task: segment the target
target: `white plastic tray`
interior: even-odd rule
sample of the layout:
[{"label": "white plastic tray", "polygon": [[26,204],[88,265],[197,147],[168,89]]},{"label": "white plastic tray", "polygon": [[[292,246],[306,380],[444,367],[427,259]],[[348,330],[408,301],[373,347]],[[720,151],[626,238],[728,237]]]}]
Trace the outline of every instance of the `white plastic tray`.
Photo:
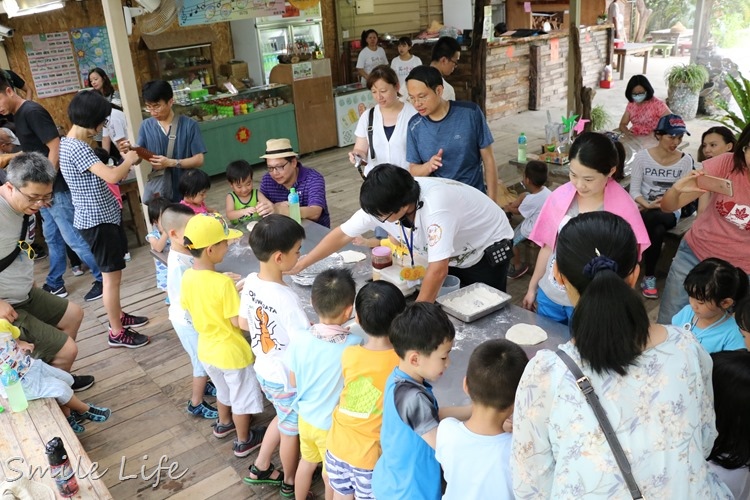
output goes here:
[{"label": "white plastic tray", "polygon": [[[447,313],[467,323],[473,322],[498,310],[506,305],[511,301],[512,297],[506,293],[482,283],[476,283],[437,298],[436,301]],[[451,299],[455,299],[468,295],[476,295],[475,301],[479,307],[478,309],[469,311],[458,310],[455,306]],[[492,296],[496,296],[498,300],[487,300],[486,293],[482,293],[480,297],[476,292],[481,289]]]}]

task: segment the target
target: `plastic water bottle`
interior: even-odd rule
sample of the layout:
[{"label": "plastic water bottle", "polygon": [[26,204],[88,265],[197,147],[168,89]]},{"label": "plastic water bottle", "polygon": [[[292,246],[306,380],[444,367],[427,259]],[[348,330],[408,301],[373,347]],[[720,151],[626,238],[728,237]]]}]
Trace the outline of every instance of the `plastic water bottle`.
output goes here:
[{"label": "plastic water bottle", "polygon": [[5,390],[9,403],[10,407],[13,412],[22,412],[28,407],[28,403],[22,387],[21,385],[19,376],[16,370],[6,363],[2,364],[2,373],[0,376],[0,380]]},{"label": "plastic water bottle", "polygon": [[517,161],[524,163],[527,161],[527,138],[523,131],[518,138],[517,155]]},{"label": "plastic water bottle", "polygon": [[55,437],[46,444],[45,451],[51,470],[51,475],[55,482],[62,497],[70,497],[74,495],[78,492],[79,488],[75,474],[66,450],[60,437]]},{"label": "plastic water bottle", "polygon": [[289,212],[289,216],[296,221],[301,224],[301,219],[299,199],[299,194],[297,193],[295,188],[291,188],[290,192],[288,196]]}]

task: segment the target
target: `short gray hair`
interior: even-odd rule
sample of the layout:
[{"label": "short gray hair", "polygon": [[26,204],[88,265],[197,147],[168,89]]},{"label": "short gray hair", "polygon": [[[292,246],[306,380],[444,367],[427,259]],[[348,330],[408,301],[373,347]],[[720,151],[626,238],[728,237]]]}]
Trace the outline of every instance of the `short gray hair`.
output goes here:
[{"label": "short gray hair", "polygon": [[29,183],[46,184],[50,185],[54,183],[57,173],[53,166],[47,157],[38,152],[20,153],[11,160],[6,169],[7,177],[7,181],[17,188],[25,187]]}]

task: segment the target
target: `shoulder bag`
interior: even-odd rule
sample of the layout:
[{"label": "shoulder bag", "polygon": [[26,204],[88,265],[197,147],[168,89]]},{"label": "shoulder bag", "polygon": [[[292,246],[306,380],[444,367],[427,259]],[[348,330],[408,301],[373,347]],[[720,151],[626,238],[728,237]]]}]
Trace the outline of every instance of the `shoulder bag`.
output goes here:
[{"label": "shoulder bag", "polygon": [[23,220],[21,231],[19,238],[19,242],[15,246],[11,252],[7,256],[0,260],[0,272],[2,272],[9,267],[16,258],[21,252],[20,243],[21,241],[25,241],[26,237],[26,233],[28,229],[30,215],[24,215]]},{"label": "shoulder bag", "polygon": [[[165,168],[157,170],[153,170],[149,173],[147,182],[144,188],[143,202],[147,203],[152,199],[156,197],[162,197],[171,200],[173,191],[172,182],[173,181],[171,173]],[[168,132],[168,144],[166,154],[166,158],[172,158],[174,150],[179,121],[179,116],[176,114]],[[164,175],[169,173],[171,175]]]},{"label": "shoulder bag", "polygon": [[588,377],[584,375],[578,366],[569,355],[558,348],[555,353],[566,365],[569,370],[576,379],[576,385],[583,394],[594,413],[612,451],[618,466],[624,478],[631,495],[633,499],[642,499],[643,497],[632,473],[630,464],[613,429],[604,409],[601,405]]}]

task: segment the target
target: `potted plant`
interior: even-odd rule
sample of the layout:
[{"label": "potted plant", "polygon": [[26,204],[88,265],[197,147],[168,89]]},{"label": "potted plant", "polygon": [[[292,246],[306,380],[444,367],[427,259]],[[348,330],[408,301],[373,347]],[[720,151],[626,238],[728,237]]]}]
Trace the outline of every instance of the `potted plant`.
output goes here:
[{"label": "potted plant", "polygon": [[603,13],[597,16],[597,22],[596,20],[597,25],[602,25],[606,23],[608,17],[606,13]]},{"label": "potted plant", "polygon": [[685,64],[671,67],[666,73],[666,82],[668,85],[668,104],[672,112],[679,115],[685,120],[690,120],[695,118],[698,108],[699,94],[708,80],[709,76],[708,72],[704,66],[696,64]]},{"label": "potted plant", "polygon": [[731,92],[732,96],[736,102],[739,113],[736,113],[733,108],[730,108],[730,103],[723,99],[719,100],[718,107],[723,110],[726,114],[717,120],[725,125],[733,131],[738,136],[750,122],[750,81],[740,73],[737,78],[727,74],[725,81]]},{"label": "potted plant", "polygon": [[591,113],[591,127],[592,131],[597,131],[606,130],[611,120],[611,115],[605,108],[602,104],[598,104],[592,108]]}]

